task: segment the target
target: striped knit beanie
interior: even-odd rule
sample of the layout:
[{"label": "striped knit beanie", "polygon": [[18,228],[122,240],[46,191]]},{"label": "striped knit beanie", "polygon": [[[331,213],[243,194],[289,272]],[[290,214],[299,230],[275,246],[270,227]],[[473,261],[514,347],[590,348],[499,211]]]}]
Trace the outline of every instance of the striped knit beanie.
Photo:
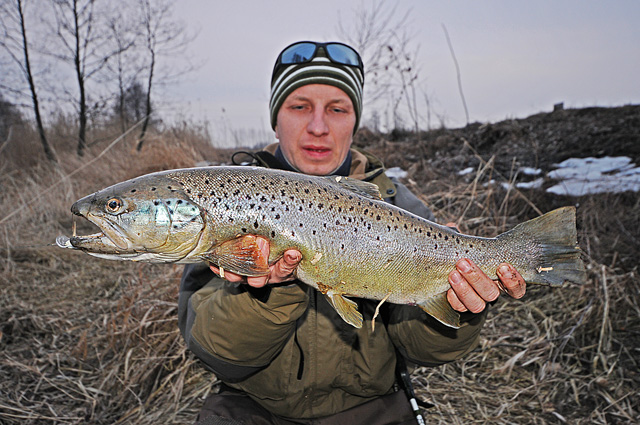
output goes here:
[{"label": "striped knit beanie", "polygon": [[271,125],[274,130],[277,123],[277,116],[280,108],[289,94],[298,88],[310,84],[324,84],[334,86],[345,92],[350,98],[353,104],[356,120],[354,128],[354,135],[359,126],[362,110],[362,96],[364,81],[364,77],[358,68],[332,62],[326,55],[324,48],[319,47],[314,58],[310,62],[296,64],[284,65],[274,68],[271,81],[270,105],[270,113]]}]

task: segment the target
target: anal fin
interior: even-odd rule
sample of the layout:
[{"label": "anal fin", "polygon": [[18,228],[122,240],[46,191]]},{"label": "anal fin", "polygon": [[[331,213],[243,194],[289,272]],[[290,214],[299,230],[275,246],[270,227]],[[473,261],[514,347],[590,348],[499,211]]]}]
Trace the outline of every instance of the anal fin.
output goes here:
[{"label": "anal fin", "polygon": [[328,300],[345,322],[357,328],[361,328],[363,324],[363,315],[358,311],[356,302],[352,300],[345,298],[342,293],[337,292],[333,290],[328,290],[325,294]]},{"label": "anal fin", "polygon": [[245,276],[263,276],[269,274],[269,269],[268,258],[264,256],[257,243],[257,237],[252,235],[247,235],[223,242],[215,247],[202,257],[213,264],[227,271]]},{"label": "anal fin", "polygon": [[460,320],[460,314],[452,308],[447,299],[446,292],[444,292],[419,303],[418,306],[427,313],[446,326],[457,329],[461,327]]}]

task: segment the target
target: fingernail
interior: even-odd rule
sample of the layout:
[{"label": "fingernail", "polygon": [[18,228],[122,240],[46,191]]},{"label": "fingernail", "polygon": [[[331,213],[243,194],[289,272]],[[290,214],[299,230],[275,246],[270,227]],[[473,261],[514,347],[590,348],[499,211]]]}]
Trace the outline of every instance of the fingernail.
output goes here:
[{"label": "fingernail", "polygon": [[455,271],[452,271],[449,276],[452,283],[456,284],[461,282],[462,281],[462,277],[459,272]]},{"label": "fingernail", "polygon": [[471,270],[471,266],[469,262],[465,259],[461,259],[463,260],[458,261],[457,265],[456,265],[458,269],[459,270],[464,273],[469,271]]},{"label": "fingernail", "polygon": [[510,274],[511,272],[510,268],[506,265],[501,265],[498,269],[497,273],[501,276],[506,276]]}]

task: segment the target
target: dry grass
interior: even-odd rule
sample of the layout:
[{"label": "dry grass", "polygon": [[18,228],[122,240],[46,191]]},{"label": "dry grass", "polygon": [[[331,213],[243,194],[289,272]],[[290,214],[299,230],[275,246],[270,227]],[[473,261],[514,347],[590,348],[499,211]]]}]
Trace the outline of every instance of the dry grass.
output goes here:
[{"label": "dry grass", "polygon": [[[157,169],[190,166],[205,158],[216,161],[229,158],[228,152],[210,151],[198,135],[186,129],[173,130],[151,140],[139,155],[130,149],[131,141],[124,141],[70,178],[63,178],[102,153],[108,142],[95,146],[81,162],[68,153],[60,170],[36,163],[24,172],[6,162],[0,162],[0,205],[5,213],[21,209],[0,225],[0,424],[189,424],[216,380],[186,351],[177,329],[177,294],[181,267],[105,261],[50,246],[56,236],[71,229],[70,204],[79,197],[108,184]],[[640,289],[636,260],[639,249],[640,210],[636,196],[620,195],[579,198],[580,242],[586,253],[589,280],[585,285],[560,288],[531,288],[523,301],[503,299],[492,308],[480,347],[463,360],[437,368],[418,368],[412,375],[419,396],[435,404],[427,413],[428,423],[456,424],[481,423],[514,424],[570,423],[575,424],[632,424],[640,417],[640,378],[637,358],[640,353]],[[379,138],[367,142],[390,166],[399,165],[410,171],[406,181],[436,212],[442,221],[457,220],[465,232],[492,236],[542,211],[576,201],[548,197],[542,192],[506,191],[497,185],[486,184],[489,180],[514,181],[518,176],[464,145],[458,155],[430,159],[421,143],[396,144]],[[470,177],[457,177],[452,171],[475,160],[477,172]]]}]

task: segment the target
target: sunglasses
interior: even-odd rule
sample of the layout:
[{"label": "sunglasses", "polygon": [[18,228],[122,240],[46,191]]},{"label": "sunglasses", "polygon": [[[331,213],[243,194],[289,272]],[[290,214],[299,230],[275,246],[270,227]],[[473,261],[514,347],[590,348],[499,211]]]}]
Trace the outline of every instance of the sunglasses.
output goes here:
[{"label": "sunglasses", "polygon": [[362,61],[358,52],[351,47],[345,44],[337,42],[318,43],[318,42],[305,41],[295,43],[289,46],[282,51],[279,56],[274,67],[274,74],[281,66],[306,63],[315,58],[319,48],[322,48],[331,62],[343,65],[357,67],[364,76],[364,69]]}]

